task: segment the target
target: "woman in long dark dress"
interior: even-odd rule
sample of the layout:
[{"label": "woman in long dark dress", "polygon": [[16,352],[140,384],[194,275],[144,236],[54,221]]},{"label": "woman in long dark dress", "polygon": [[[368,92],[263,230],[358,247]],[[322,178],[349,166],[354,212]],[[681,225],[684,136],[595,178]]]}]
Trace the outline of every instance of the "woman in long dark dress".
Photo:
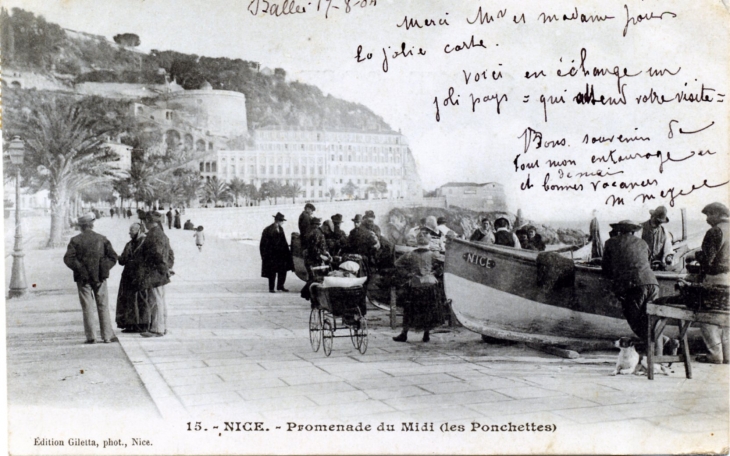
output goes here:
[{"label": "woman in long dark dress", "polygon": [[424,331],[423,341],[427,343],[430,339],[430,330],[444,323],[442,308],[443,292],[435,274],[438,267],[436,259],[438,253],[430,250],[431,238],[424,230],[417,235],[417,248],[398,259],[395,264],[398,278],[404,283],[406,290],[403,301],[404,314],[402,332],[397,336],[393,337],[393,341],[402,342],[407,341],[407,332],[411,329]]},{"label": "woman in long dark dress", "polygon": [[179,209],[177,209],[175,210],[174,221],[174,227],[177,229],[181,229],[182,225],[181,224],[181,217]]},{"label": "woman in long dark dress", "polygon": [[116,321],[117,326],[125,332],[141,332],[149,325],[149,317],[147,313],[147,290],[140,290],[138,277],[139,273],[139,262],[138,255],[145,238],[140,223],[133,223],[130,227],[129,233],[131,239],[126,245],[118,260],[120,265],[124,266],[122,274],[117,298]]}]

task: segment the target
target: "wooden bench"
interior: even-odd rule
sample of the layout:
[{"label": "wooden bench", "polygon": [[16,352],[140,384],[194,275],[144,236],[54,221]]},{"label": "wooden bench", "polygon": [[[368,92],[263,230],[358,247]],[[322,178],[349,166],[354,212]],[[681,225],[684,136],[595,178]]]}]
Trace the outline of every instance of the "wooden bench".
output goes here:
[{"label": "wooden bench", "polygon": [[[648,379],[653,380],[655,363],[676,362],[684,362],[686,378],[692,379],[691,362],[687,338],[687,332],[693,323],[699,323],[710,324],[724,327],[728,327],[728,319],[730,313],[725,311],[698,311],[692,310],[681,304],[661,304],[649,303],[646,310],[648,318],[647,353],[647,363]],[[660,339],[669,319],[678,320],[680,349],[678,355],[654,355],[655,348]]]}]

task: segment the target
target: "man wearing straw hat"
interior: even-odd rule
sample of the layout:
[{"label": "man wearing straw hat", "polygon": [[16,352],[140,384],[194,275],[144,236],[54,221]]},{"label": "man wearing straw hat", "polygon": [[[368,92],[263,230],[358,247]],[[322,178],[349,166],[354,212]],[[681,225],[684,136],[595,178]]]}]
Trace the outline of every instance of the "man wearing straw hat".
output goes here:
[{"label": "man wearing straw hat", "polygon": [[610,225],[617,234],[605,242],[602,263],[603,274],[612,279],[614,294],[621,304],[626,319],[633,332],[642,340],[646,340],[648,320],[646,313],[646,304],[658,298],[659,288],[658,283],[650,265],[650,249],[646,242],[633,234],[640,229],[641,225],[628,220],[624,220]]},{"label": "man wearing straw hat", "polygon": [[106,280],[109,276],[109,271],[117,262],[117,255],[107,238],[93,231],[95,216],[92,212],[80,217],[77,223],[82,232],[70,240],[63,262],[73,271],[73,276],[77,286],[82,311],[84,328],[86,339],[86,344],[96,344],[96,332],[92,321],[95,307],[97,311],[101,333],[101,337],[104,343],[117,342],[112,327],[108,304],[108,294]]},{"label": "man wearing straw hat", "polygon": [[262,271],[261,276],[268,279],[269,289],[269,293],[275,293],[275,280],[276,282],[276,290],[283,292],[289,292],[284,286],[286,279],[287,272],[294,269],[292,255],[283,230],[282,225],[286,220],[284,215],[279,212],[274,217],[274,223],[263,230],[260,243],[260,253],[262,261]]}]

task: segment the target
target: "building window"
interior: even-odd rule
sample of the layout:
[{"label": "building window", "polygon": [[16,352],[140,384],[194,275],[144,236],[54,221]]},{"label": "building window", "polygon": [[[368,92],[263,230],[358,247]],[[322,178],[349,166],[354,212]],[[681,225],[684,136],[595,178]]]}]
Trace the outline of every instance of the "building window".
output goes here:
[{"label": "building window", "polygon": [[205,164],[205,172],[209,172],[211,171],[210,164],[211,163],[207,162]]},{"label": "building window", "polygon": [[315,185],[315,180],[313,179],[311,179],[310,184],[310,186],[314,187]]},{"label": "building window", "polygon": [[294,174],[297,175],[299,174],[299,168],[300,167],[296,166],[294,168]]},{"label": "building window", "polygon": [[323,186],[323,180],[320,179],[318,183],[318,186],[321,187]]},{"label": "building window", "polygon": [[217,164],[216,162],[212,162],[211,167],[212,172],[217,172]]},{"label": "building window", "polygon": [[331,161],[335,161],[335,156],[333,153],[331,156]]},{"label": "building window", "polygon": [[265,174],[265,167],[266,166],[262,165],[260,167],[260,174]]},{"label": "building window", "polygon": [[200,172],[204,172],[204,162],[200,162]]},{"label": "building window", "polygon": [[319,166],[319,174],[322,175],[323,173],[323,167],[321,166]]},{"label": "building window", "polygon": [[282,167],[283,166],[279,165],[277,167],[277,173],[278,175],[282,175]]},{"label": "building window", "polygon": [[272,175],[274,174],[274,167],[275,166],[271,165],[269,167],[269,174]]},{"label": "building window", "polygon": [[321,198],[323,195],[323,191],[321,190],[319,190],[319,197]]}]

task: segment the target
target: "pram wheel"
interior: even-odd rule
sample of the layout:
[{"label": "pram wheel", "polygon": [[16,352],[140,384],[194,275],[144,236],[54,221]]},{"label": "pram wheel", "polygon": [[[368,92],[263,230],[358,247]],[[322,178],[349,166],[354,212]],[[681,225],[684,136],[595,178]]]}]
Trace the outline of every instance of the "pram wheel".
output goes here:
[{"label": "pram wheel", "polygon": [[365,354],[368,346],[368,329],[367,318],[361,316],[360,322],[360,326],[357,332],[358,345],[357,346],[358,350],[361,354]]},{"label": "pram wheel", "polygon": [[330,356],[332,350],[334,335],[334,331],[329,319],[325,318],[323,323],[322,336],[322,344],[323,350],[326,356]]},{"label": "pram wheel", "polygon": [[310,343],[312,348],[314,352],[318,352],[322,339],[322,323],[321,310],[317,308],[311,310],[309,324],[309,331]]}]

